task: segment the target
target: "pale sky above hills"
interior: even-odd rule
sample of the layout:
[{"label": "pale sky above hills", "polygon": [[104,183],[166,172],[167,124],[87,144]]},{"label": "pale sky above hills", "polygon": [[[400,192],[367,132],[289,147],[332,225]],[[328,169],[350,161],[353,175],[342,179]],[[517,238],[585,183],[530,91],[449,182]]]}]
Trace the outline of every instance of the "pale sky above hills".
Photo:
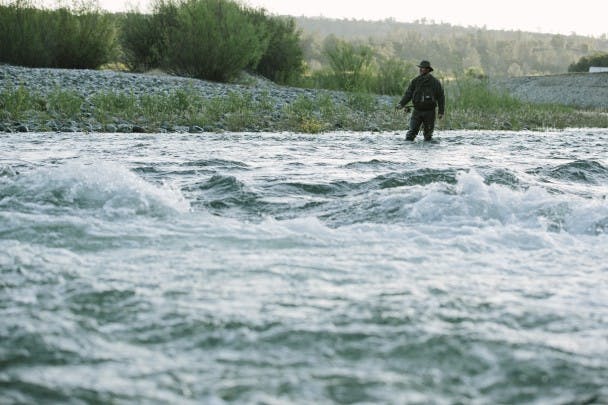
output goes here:
[{"label": "pale sky above hills", "polygon": [[[404,22],[410,22],[424,18],[438,22],[444,22],[456,25],[485,27],[491,29],[519,30],[536,32],[557,33],[568,35],[574,32],[583,35],[599,36],[608,33],[608,24],[605,19],[608,14],[608,0],[589,0],[582,2],[547,0],[511,0],[507,1],[475,0],[436,0],[432,1],[374,0],[370,1],[352,0],[348,1],[338,0],[241,0],[242,3],[255,8],[264,8],[271,14],[302,16],[321,16],[333,18],[349,18],[371,20],[381,20],[389,18]],[[151,0],[133,0],[129,1],[99,0],[100,7],[113,11],[123,11],[139,6],[139,10],[146,10],[152,2]],[[44,4],[55,4],[56,0],[45,0]]]}]

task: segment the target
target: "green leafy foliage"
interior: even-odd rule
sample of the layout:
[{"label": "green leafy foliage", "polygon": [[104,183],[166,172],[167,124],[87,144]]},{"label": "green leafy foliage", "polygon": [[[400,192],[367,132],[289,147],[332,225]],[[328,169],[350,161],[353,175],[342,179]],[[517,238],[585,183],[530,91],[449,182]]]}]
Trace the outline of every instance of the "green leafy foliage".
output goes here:
[{"label": "green leafy foliage", "polygon": [[597,67],[608,67],[608,53],[601,53],[599,52],[592,55],[580,58],[578,62],[571,64],[568,69],[569,72],[588,72],[590,67],[594,66]]},{"label": "green leafy foliage", "polygon": [[45,110],[55,117],[67,119],[78,119],[82,112],[82,108],[84,101],[83,97],[72,92],[63,90],[58,88],[49,94],[45,103]]},{"label": "green leafy foliage", "polygon": [[324,49],[324,53],[328,61],[333,74],[336,85],[338,89],[349,91],[369,91],[369,84],[370,70],[372,65],[373,55],[371,47],[364,45],[359,45],[339,40],[332,43],[328,43]]},{"label": "green leafy foliage", "polygon": [[0,5],[0,62],[33,67],[82,68],[95,68],[115,58],[117,48],[116,29],[113,18],[108,14],[100,11],[92,0],[80,3],[72,9],[62,8],[55,10],[45,10],[34,8],[31,2],[19,0],[6,5]]},{"label": "green leafy foliage", "polygon": [[248,69],[279,83],[288,83],[296,80],[304,70],[302,51],[300,45],[300,33],[296,28],[293,19],[268,16],[264,10],[249,9],[232,0],[160,0],[155,3],[153,14],[148,15],[132,12],[125,14],[121,24],[121,43],[123,50],[123,62],[132,70],[144,71],[153,68],[160,68],[180,74],[205,79],[225,82],[235,79],[242,70]]},{"label": "green leafy foliage", "polygon": [[295,21],[291,18],[275,17],[271,17],[266,14],[264,10],[246,10],[247,14],[250,20],[257,27],[260,32],[260,36],[264,38],[267,44],[261,57],[255,66],[251,66],[251,69],[257,73],[275,82],[284,84],[296,82],[304,71],[303,52],[300,43],[300,31],[296,28]]},{"label": "green leafy foliage", "polygon": [[147,71],[154,68],[160,68],[162,64],[162,60],[164,52],[164,33],[168,31],[167,26],[171,24],[170,17],[171,13],[149,15],[136,12],[129,12],[120,19],[120,41],[122,52],[121,60],[131,71]]},{"label": "green leafy foliage", "polygon": [[328,65],[323,50],[323,44],[332,36],[343,41],[370,45],[379,58],[394,58],[405,63],[416,63],[424,59],[430,60],[444,76],[459,77],[471,67],[490,77],[524,75],[558,74],[566,71],[570,63],[595,52],[608,52],[608,36],[590,37],[573,34],[569,35],[539,33],[488,29],[484,27],[464,27],[430,21],[400,22],[389,19],[382,21],[370,21],[339,19],[331,19],[320,17],[298,17],[295,22],[302,31],[302,42],[307,64],[314,70],[320,70]]},{"label": "green leafy foliage", "polygon": [[451,108],[472,109],[485,110],[493,112],[498,112],[502,110],[512,110],[520,108],[524,103],[505,92],[491,88],[486,78],[479,79],[470,77],[452,80],[446,83],[444,87],[446,94],[447,102]]},{"label": "green leafy foliage", "polygon": [[33,67],[94,68],[118,61],[132,71],[145,71],[155,68],[161,68],[174,73],[198,78],[225,82],[235,79],[242,70],[249,69],[279,83],[295,82],[304,71],[303,55],[300,45],[300,36],[293,19],[268,16],[264,10],[249,9],[232,0],[156,0],[152,14],[142,14],[136,11],[113,15],[101,12],[94,0],[74,1],[74,7],[54,10],[38,9],[30,0],[18,0],[0,6],[0,62]]},{"label": "green leafy foliage", "polygon": [[378,67],[374,77],[372,89],[374,93],[392,95],[402,95],[410,80],[417,75],[417,69],[414,65],[414,63],[409,63],[397,58],[383,58],[378,63]]},{"label": "green leafy foliage", "polygon": [[[259,32],[237,3],[224,0],[189,0],[177,4],[176,26],[170,27],[167,33],[167,42],[165,64],[167,69],[183,75],[199,78],[220,81],[228,81],[235,78],[237,74],[247,66],[256,65],[262,55],[266,45],[260,37]],[[164,14],[173,12],[175,6],[170,3],[157,8],[157,13]]]},{"label": "green leafy foliage", "polygon": [[44,34],[47,27],[45,19],[45,13],[30,6],[30,2],[22,1],[17,1],[7,5],[0,5],[0,62],[16,64],[26,66],[51,66],[53,57],[49,46],[52,41]]}]

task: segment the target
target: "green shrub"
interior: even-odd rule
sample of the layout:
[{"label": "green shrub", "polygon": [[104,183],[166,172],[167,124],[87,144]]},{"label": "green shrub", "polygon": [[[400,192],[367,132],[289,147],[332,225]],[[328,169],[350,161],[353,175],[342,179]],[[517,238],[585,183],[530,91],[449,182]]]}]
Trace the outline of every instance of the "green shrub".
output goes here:
[{"label": "green shrub", "polygon": [[373,87],[373,92],[378,94],[393,95],[402,95],[410,81],[417,73],[413,63],[408,63],[402,60],[394,58],[381,60],[375,76]]},{"label": "green shrub", "polygon": [[291,103],[286,105],[283,110],[287,126],[294,129],[298,132],[313,133],[318,133],[323,131],[326,127],[325,120],[321,118],[321,113],[317,110],[317,99],[302,95],[301,95]]},{"label": "green shrub", "polygon": [[67,9],[61,9],[51,12],[51,21],[55,22],[53,39],[55,40],[54,47],[55,67],[68,68],[95,68],[112,61],[116,53],[117,42],[116,31],[114,21],[110,15],[91,8],[77,11],[77,14]]},{"label": "green shrub", "polygon": [[341,90],[352,91],[368,91],[369,89],[373,56],[371,48],[365,45],[357,45],[339,40],[326,46],[324,50],[324,53],[328,60],[332,71],[336,87]]},{"label": "green shrub", "polygon": [[568,72],[588,72],[591,66],[604,67],[608,67],[608,53],[598,53],[580,58],[578,62],[571,64],[568,69]]},{"label": "green shrub", "polygon": [[5,6],[0,6],[0,62],[33,67],[88,68],[96,68],[114,58],[117,47],[115,26],[111,16],[98,10],[93,1],[85,1],[76,9],[41,10],[33,7],[30,1],[18,0]]},{"label": "green shrub", "polygon": [[130,70],[143,71],[159,67],[175,73],[198,78],[225,82],[234,79],[243,69],[249,69],[279,83],[294,83],[304,71],[303,55],[300,45],[300,33],[296,28],[294,19],[268,16],[264,10],[249,9],[232,0],[157,0],[152,15],[144,15],[137,12],[129,12],[120,19],[121,34],[120,41],[123,53],[122,60]]},{"label": "green shrub", "polygon": [[49,35],[45,35],[45,31],[48,31],[50,19],[47,12],[33,8],[30,1],[16,1],[7,5],[0,5],[0,62],[33,67],[46,66],[51,66],[53,59],[51,45],[53,37]]},{"label": "green shrub", "polygon": [[156,11],[161,17],[176,11],[176,25],[168,27],[166,34],[165,65],[167,69],[176,73],[198,78],[219,81],[228,81],[235,78],[246,66],[255,66],[261,57],[266,46],[258,31],[237,3],[227,0],[188,0],[177,4],[169,2],[160,4]]},{"label": "green shrub", "polygon": [[301,77],[298,82],[298,86],[306,88],[328,89],[331,90],[340,90],[337,82],[335,79],[333,72],[327,69],[323,69],[312,72]]},{"label": "green shrub", "polygon": [[137,116],[138,108],[138,101],[136,95],[111,91],[97,93],[91,97],[91,102],[94,107],[94,117],[101,123],[106,123],[111,122],[117,117],[132,117]]},{"label": "green shrub", "polygon": [[[122,52],[122,61],[131,71],[145,71],[155,68],[161,67],[164,50],[164,34],[167,30],[163,26],[163,21],[158,14],[151,15],[134,12],[128,12],[120,21],[120,41]],[[165,16],[170,15],[166,12]]]},{"label": "green shrub", "polygon": [[507,110],[520,109],[523,103],[519,100],[505,92],[491,88],[487,79],[477,79],[466,77],[465,78],[453,80],[445,84],[444,88],[446,95],[446,105],[451,109],[476,109],[497,112]]},{"label": "green shrub", "polygon": [[304,71],[303,51],[300,45],[301,37],[301,32],[297,29],[293,18],[271,17],[267,16],[264,10],[247,10],[247,14],[254,25],[258,28],[260,37],[265,39],[266,47],[260,59],[255,66],[251,66],[252,70],[273,81],[282,84],[295,82],[302,74]]},{"label": "green shrub", "polygon": [[413,63],[395,58],[388,58],[372,54],[371,48],[363,45],[359,46],[344,42],[340,40],[327,41],[325,48],[326,55],[330,61],[331,68],[316,70],[301,76],[297,84],[302,87],[336,90],[358,93],[368,93],[397,96],[403,94],[410,80],[417,75],[417,70]]},{"label": "green shrub", "polygon": [[354,110],[361,111],[367,114],[373,113],[378,107],[377,100],[375,96],[369,93],[349,93],[347,99],[347,103],[350,108]]}]

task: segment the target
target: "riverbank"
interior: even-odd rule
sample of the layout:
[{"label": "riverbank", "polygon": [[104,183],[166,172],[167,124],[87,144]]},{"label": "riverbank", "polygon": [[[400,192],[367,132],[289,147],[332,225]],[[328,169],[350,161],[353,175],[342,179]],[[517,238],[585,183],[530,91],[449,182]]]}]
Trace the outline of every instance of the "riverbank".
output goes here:
[{"label": "riverbank", "polygon": [[[382,96],[280,86],[258,77],[246,76],[240,83],[227,84],[167,75],[160,72],[149,74],[137,74],[111,71],[29,68],[0,65],[0,132],[44,132],[48,131],[69,132],[188,132],[192,133],[229,131],[272,132],[288,131],[314,133],[339,130],[358,131],[401,131],[407,127],[407,116],[393,109],[399,97]],[[485,84],[465,86],[459,84],[446,87],[448,102],[446,119],[439,124],[443,129],[534,129],[580,127],[608,127],[608,115],[595,111],[582,111],[557,104],[537,105],[519,102],[507,95],[492,95]],[[493,106],[485,100],[489,97],[494,97]]]},{"label": "riverbank", "polygon": [[[384,96],[365,96],[340,92],[279,86],[270,81],[251,76],[244,77],[241,84],[227,84],[167,75],[161,72],[142,74],[108,71],[29,68],[2,65],[0,69],[0,86],[7,91],[22,91],[22,95],[13,96],[19,103],[30,102],[34,110],[19,111],[11,117],[0,117],[0,131],[40,131],[145,132],[214,132],[227,130],[264,131],[293,130],[307,132],[317,132],[330,129],[376,130],[403,127],[403,119],[393,114],[394,97]],[[330,113],[334,128],[327,127]]]},{"label": "riverbank", "polygon": [[539,76],[527,76],[507,78],[498,80],[494,83],[497,87],[505,90],[514,96],[524,101],[535,103],[557,103],[585,109],[608,109],[608,72],[600,73],[573,73],[557,75]]}]

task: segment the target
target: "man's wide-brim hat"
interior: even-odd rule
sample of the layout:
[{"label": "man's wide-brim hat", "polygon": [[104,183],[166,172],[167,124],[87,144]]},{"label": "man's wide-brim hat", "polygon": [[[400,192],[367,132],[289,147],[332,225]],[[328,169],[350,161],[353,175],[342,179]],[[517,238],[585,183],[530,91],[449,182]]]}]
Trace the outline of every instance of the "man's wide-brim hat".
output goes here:
[{"label": "man's wide-brim hat", "polygon": [[431,70],[429,71],[433,71],[434,70],[431,66],[430,62],[426,60],[422,60],[419,65],[416,65],[420,68],[426,68]]}]

